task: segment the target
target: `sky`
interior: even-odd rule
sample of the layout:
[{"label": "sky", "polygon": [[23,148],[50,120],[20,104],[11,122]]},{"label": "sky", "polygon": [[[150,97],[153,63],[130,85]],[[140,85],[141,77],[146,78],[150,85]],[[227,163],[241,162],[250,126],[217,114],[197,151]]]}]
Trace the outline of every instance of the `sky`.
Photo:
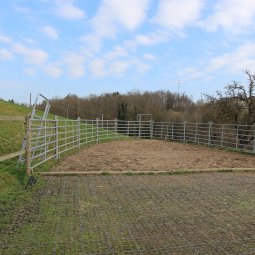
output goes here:
[{"label": "sky", "polygon": [[31,92],[33,100],[39,92],[48,98],[57,97],[63,97],[70,93],[83,97],[95,94],[118,92],[167,90],[186,94],[195,100],[199,100],[203,94],[213,94],[217,90],[223,91],[225,86],[233,81],[246,82],[245,70],[255,73],[255,0],[249,0],[11,0],[0,0],[0,97],[6,100],[12,99],[20,103],[28,103]]}]

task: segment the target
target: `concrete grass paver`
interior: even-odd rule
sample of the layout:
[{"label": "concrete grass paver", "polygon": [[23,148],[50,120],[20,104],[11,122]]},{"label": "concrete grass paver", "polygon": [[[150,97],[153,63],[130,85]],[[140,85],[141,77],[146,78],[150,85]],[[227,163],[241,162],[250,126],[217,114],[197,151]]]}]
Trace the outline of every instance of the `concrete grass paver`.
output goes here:
[{"label": "concrete grass paver", "polygon": [[128,176],[122,175],[110,176],[80,176],[46,177],[46,185],[37,193],[38,205],[38,210],[31,213],[31,221],[12,233],[3,235],[1,254],[121,254],[205,254],[209,255],[221,254],[255,254],[255,173],[207,173],[205,174],[168,175],[140,175]]}]

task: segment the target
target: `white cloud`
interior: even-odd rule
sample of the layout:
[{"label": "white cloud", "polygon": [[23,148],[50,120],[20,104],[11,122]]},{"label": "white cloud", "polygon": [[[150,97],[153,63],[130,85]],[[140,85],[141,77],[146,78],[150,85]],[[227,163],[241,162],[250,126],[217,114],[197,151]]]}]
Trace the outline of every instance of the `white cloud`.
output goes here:
[{"label": "white cloud", "polygon": [[24,41],[26,43],[34,45],[38,45],[38,43],[35,39],[24,37],[23,36],[22,41]]},{"label": "white cloud", "polygon": [[218,69],[225,70],[223,69],[233,72],[239,72],[243,71],[247,69],[250,70],[255,71],[255,43],[246,43],[239,47],[233,51],[211,59],[208,67],[208,71],[213,72],[211,71],[220,70]]},{"label": "white cloud", "polygon": [[96,15],[92,21],[92,27],[96,30],[96,34],[102,37],[110,37],[108,38],[114,37],[118,26],[120,26],[126,29],[131,31],[137,28],[144,20],[146,16],[146,11],[150,0],[120,0],[122,1],[116,0],[103,0],[101,6],[100,6]]},{"label": "white cloud", "polygon": [[30,8],[25,6],[15,6],[14,9],[16,12],[26,15],[30,14],[32,12]]},{"label": "white cloud", "polygon": [[192,24],[192,23],[197,21],[200,15],[200,13],[204,5],[205,0],[160,0],[159,7],[156,15],[153,20],[154,21],[160,25],[166,28],[173,29],[181,29],[188,25]]},{"label": "white cloud", "polygon": [[152,33],[147,35],[139,34],[135,36],[135,42],[140,45],[144,45],[147,46],[152,45],[166,41],[167,41],[169,36],[165,33],[159,32],[155,32],[157,33]]},{"label": "white cloud", "polygon": [[6,36],[0,35],[0,42],[4,43],[8,43],[12,42],[12,39],[11,38]]},{"label": "white cloud", "polygon": [[137,59],[133,59],[135,60],[130,61],[130,65],[132,65],[138,73],[142,73],[142,74],[149,70],[150,69],[150,65],[148,64],[146,64],[141,61]]},{"label": "white cloud", "polygon": [[5,49],[0,49],[0,59],[3,60],[11,60],[13,58],[13,54],[9,51]]},{"label": "white cloud", "polygon": [[69,65],[79,65],[83,64],[85,60],[84,55],[83,57],[80,53],[74,52],[68,52],[64,54],[64,62],[68,64]]},{"label": "white cloud", "polygon": [[27,63],[39,65],[44,63],[46,62],[48,58],[48,54],[44,51],[37,49],[28,48],[25,46],[21,44],[14,44],[13,47],[14,51],[18,54],[22,55]]},{"label": "white cloud", "polygon": [[69,67],[69,75],[73,78],[77,78],[82,77],[85,73],[85,69],[83,65],[75,65],[77,66],[73,66]]},{"label": "white cloud", "polygon": [[129,63],[124,61],[115,61],[110,65],[109,70],[109,74],[113,75],[114,76],[120,76],[124,75],[126,71],[127,71],[129,67]]},{"label": "white cloud", "polygon": [[205,77],[206,73],[202,71],[196,67],[187,67],[177,72],[177,76],[181,77],[182,81],[186,82],[192,80],[200,78]]},{"label": "white cloud", "polygon": [[81,9],[74,5],[72,0],[56,0],[56,14],[64,18],[72,20],[77,19],[81,19],[85,18],[85,12]]},{"label": "white cloud", "polygon": [[32,68],[26,68],[25,70],[24,68],[24,73],[29,76],[34,76],[36,74],[36,70]]},{"label": "white cloud", "polygon": [[46,65],[44,68],[45,73],[52,77],[56,78],[62,75],[62,69],[56,64],[48,64],[50,65]]},{"label": "white cloud", "polygon": [[85,72],[84,64],[85,60],[85,58],[82,54],[74,52],[69,52],[64,55],[64,61],[67,66],[69,75],[74,78],[77,78],[83,76]]},{"label": "white cloud", "polygon": [[156,60],[156,57],[152,54],[147,53],[143,55],[143,57],[145,60],[152,61]]},{"label": "white cloud", "polygon": [[115,46],[113,50],[105,54],[104,57],[106,59],[111,60],[115,59],[119,57],[123,57],[128,56],[128,53],[126,49],[121,46]]},{"label": "white cloud", "polygon": [[214,31],[218,29],[218,28],[222,28],[228,32],[237,33],[242,32],[243,30],[254,26],[255,12],[255,1],[251,0],[244,1],[242,0],[223,0],[219,1],[215,7],[214,13],[201,23],[206,29],[210,31]]},{"label": "white cloud", "polygon": [[218,71],[235,75],[247,70],[251,71],[253,74],[255,71],[255,43],[246,43],[231,51],[218,56],[212,58],[208,60],[208,65],[203,64],[203,66],[197,66],[182,68],[176,75],[181,77],[181,81],[200,80],[202,79],[206,80],[211,79],[211,75],[215,76],[215,73]]},{"label": "white cloud", "polygon": [[136,50],[138,46],[150,46],[155,45],[160,43],[165,42],[169,40],[169,34],[165,32],[161,31],[155,31],[155,32],[147,34],[137,34],[133,39],[127,40],[124,41],[123,46],[126,50],[127,51],[134,51]]},{"label": "white cloud", "polygon": [[56,39],[54,40],[58,39],[58,34],[56,30],[51,26],[43,26],[42,29],[43,33],[48,37],[52,39]]},{"label": "white cloud", "polygon": [[87,55],[89,54],[93,54],[92,55],[97,52],[99,52],[102,44],[100,36],[98,36],[94,34],[90,34],[81,37],[80,40],[84,46],[84,53],[85,51]]},{"label": "white cloud", "polygon": [[92,60],[89,65],[89,68],[92,75],[93,76],[98,78],[106,76],[107,74],[105,67],[105,60],[97,58],[97,59]]}]

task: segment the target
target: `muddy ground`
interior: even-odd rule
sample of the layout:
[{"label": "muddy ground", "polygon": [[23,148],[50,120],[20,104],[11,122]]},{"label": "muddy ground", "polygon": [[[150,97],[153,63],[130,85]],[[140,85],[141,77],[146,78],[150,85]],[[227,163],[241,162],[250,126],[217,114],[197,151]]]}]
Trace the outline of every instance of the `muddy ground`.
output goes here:
[{"label": "muddy ground", "polygon": [[210,148],[203,146],[155,140],[127,140],[125,141],[117,141],[93,145],[83,149],[74,155],[62,159],[54,171],[140,171],[172,171],[180,169],[197,169],[201,170],[215,168],[255,168],[255,156],[251,155],[228,151],[215,148]]}]

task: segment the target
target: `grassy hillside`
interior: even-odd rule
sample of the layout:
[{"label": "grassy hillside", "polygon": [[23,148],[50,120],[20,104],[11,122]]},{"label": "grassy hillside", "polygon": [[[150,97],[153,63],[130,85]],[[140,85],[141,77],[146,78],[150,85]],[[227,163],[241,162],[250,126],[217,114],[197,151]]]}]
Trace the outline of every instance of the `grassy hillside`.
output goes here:
[{"label": "grassy hillside", "polygon": [[[20,150],[22,143],[22,139],[24,135],[25,129],[24,125],[24,121],[0,121],[0,156]],[[0,163],[0,199],[4,199],[8,196],[12,194],[15,190],[19,190],[23,184],[25,177],[23,169],[18,169],[16,166],[17,162],[17,158],[1,162]],[[11,116],[21,116],[25,118],[27,114],[29,114],[30,110],[29,108],[12,103],[0,101],[0,115]]]},{"label": "grassy hillside", "polygon": [[30,109],[24,106],[19,105],[14,103],[10,103],[2,100],[0,100],[0,115],[11,116],[15,115],[22,116],[26,116],[30,111]]},{"label": "grassy hillside", "polygon": [[[0,235],[1,233],[1,227],[6,226],[15,215],[15,210],[25,204],[29,203],[33,200],[32,196],[33,192],[32,190],[24,190],[28,180],[25,171],[25,166],[21,164],[17,165],[18,157],[12,159],[0,162],[0,216],[1,214],[0,223]],[[25,118],[21,121],[0,121],[0,156],[21,150],[22,142],[25,132],[25,120],[26,115],[31,113],[31,109],[26,107],[4,101],[0,101],[0,115],[9,116],[21,116]],[[99,132],[102,139],[100,142],[104,142],[113,139],[108,138],[108,135],[115,137],[115,133],[111,132],[112,131],[107,132],[103,129],[99,128]],[[57,161],[51,160],[36,168],[41,171],[50,169]],[[92,133],[91,125],[86,125],[83,132],[90,133],[90,137],[88,137],[88,142],[91,138],[91,136],[96,137],[95,129]],[[65,152],[64,155],[71,154],[77,150],[70,150],[72,151]],[[118,138],[127,138],[123,135],[118,135]],[[54,115],[48,115],[49,118],[53,119]],[[41,115],[43,113],[38,111],[37,115]],[[61,120],[66,120],[62,118],[59,118],[61,125]],[[36,185],[35,189],[40,186],[41,185]],[[84,140],[87,137],[83,135]],[[43,183],[40,179],[39,183]]]},{"label": "grassy hillside", "polygon": [[[33,189],[25,190],[28,179],[25,170],[25,166],[21,164],[17,165],[18,157],[12,159],[0,162],[0,234],[1,236],[1,230],[7,227],[10,222],[14,221],[17,216],[17,212],[26,213],[23,209],[24,206],[33,202],[33,190],[39,188],[41,185],[37,185]],[[25,132],[25,121],[4,121],[0,121],[0,156],[21,150],[22,143]],[[7,102],[0,100],[0,115],[5,116],[17,116],[24,117],[24,120],[27,115],[31,113],[31,109],[27,108],[27,107]],[[42,167],[50,168],[50,164],[47,164]],[[38,183],[42,183],[40,179]],[[38,115],[42,114],[40,111]]]}]

